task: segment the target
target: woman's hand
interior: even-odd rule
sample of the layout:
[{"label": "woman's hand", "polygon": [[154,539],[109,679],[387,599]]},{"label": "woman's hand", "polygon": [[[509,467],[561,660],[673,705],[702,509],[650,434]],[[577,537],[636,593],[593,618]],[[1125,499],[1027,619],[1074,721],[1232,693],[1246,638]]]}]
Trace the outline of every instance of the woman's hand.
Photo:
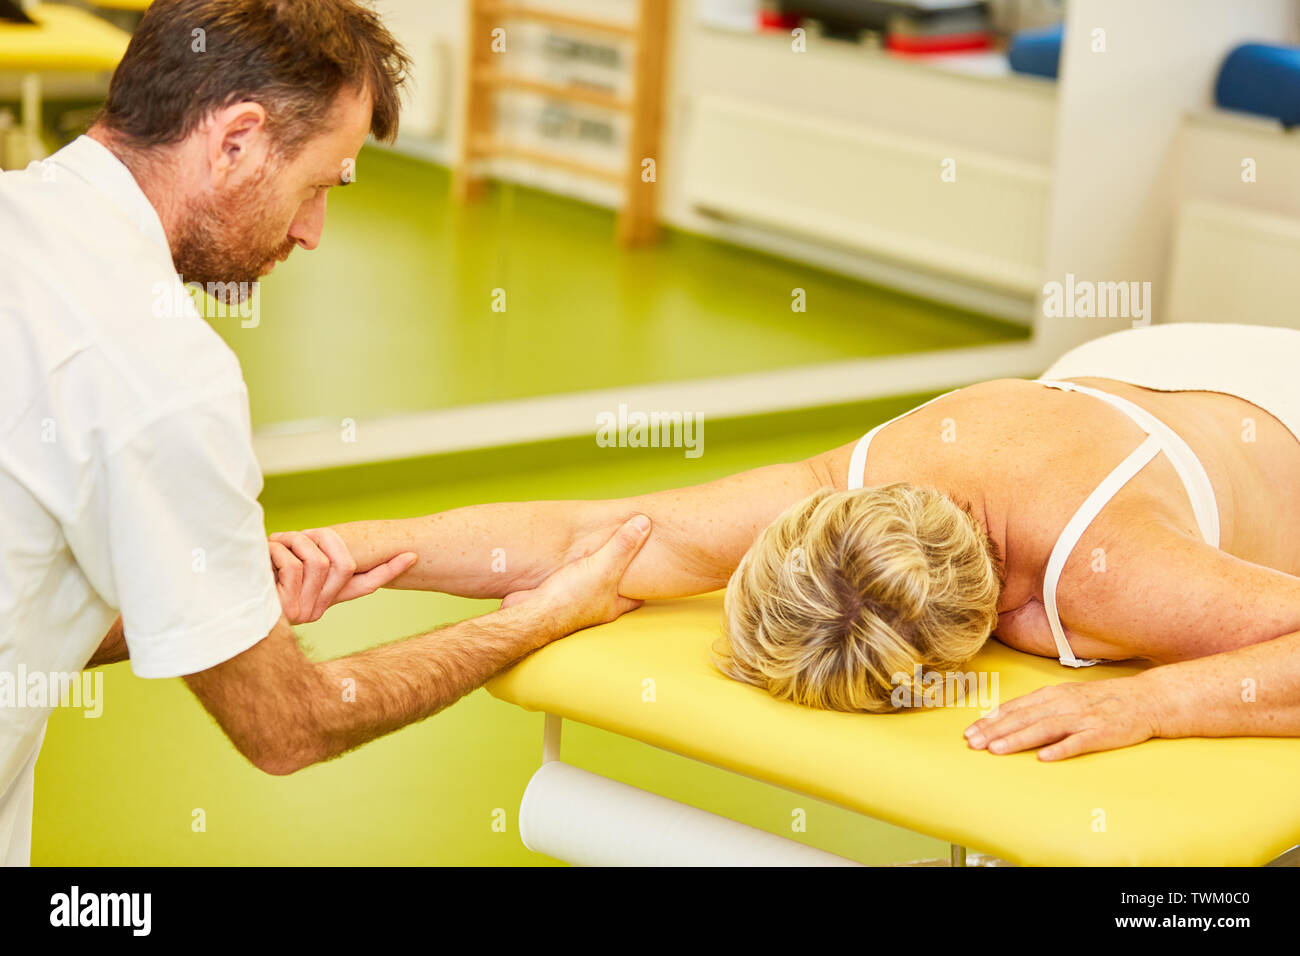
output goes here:
[{"label": "woman's hand", "polygon": [[411,552],[402,553],[362,573],[357,573],[357,564],[340,536],[329,527],[297,532],[270,534],[269,547],[282,609],[292,625],[318,620],[331,605],[369,594],[392,581],[415,563],[417,556]]},{"label": "woman's hand", "polygon": [[1086,753],[1129,746],[1159,735],[1156,712],[1160,702],[1142,675],[1128,677],[1085,682],[1072,682],[1043,688],[999,706],[995,713],[972,724],[965,732],[968,745],[974,749],[986,749],[993,754],[1007,754],[1040,747],[1039,760],[1054,761]]}]

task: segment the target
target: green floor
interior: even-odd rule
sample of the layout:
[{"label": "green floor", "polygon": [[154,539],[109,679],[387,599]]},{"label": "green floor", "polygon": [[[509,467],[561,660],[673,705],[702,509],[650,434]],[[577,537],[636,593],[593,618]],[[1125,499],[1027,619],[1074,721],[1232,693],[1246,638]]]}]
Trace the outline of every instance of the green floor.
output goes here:
[{"label": "green floor", "polygon": [[[627,254],[614,244],[612,212],[521,187],[497,187],[480,203],[464,207],[451,202],[445,169],[372,147],[359,157],[356,184],[331,191],[324,240],[314,252],[298,250],[263,283],[258,327],[242,328],[234,318],[213,321],[241,359],[250,390],[254,426],[287,421],[333,421],[570,391],[757,371],[848,358],[953,347],[1027,337],[1028,330],[688,234],[669,232],[661,245]],[[792,289],[805,289],[807,312],[791,312]],[[495,289],[504,289],[506,312],[492,311]]]},{"label": "green floor", "polygon": [[[313,254],[296,253],[266,285],[258,329],[215,322],[242,359],[256,424],[369,416],[556,392],[745,372],[850,357],[959,346],[1022,337],[1024,330],[684,234],[672,234],[657,248],[624,255],[613,246],[611,213],[524,189],[498,189],[480,206],[450,205],[445,171],[373,148],[361,157],[358,184],[333,194],[324,244]],[[104,716],[92,721],[71,710],[55,711],[38,768],[33,860],[34,864],[533,864],[549,862],[523,849],[515,827],[520,796],[539,759],[542,718],[476,692],[446,712],[337,760],[287,778],[266,777],[243,762],[179,680],[137,681],[125,664],[106,669]],[[270,531],[362,518],[414,515],[482,501],[558,497],[610,497],[699,482],[761,464],[801,457],[839,445],[928,396],[921,395],[831,409],[708,424],[707,455],[687,460],[679,449],[599,448],[588,438],[269,479],[263,498]],[[806,842],[868,862],[884,863],[946,854],[938,842],[592,729],[568,725],[564,759],[788,836],[794,808],[807,812]],[[332,657],[478,613],[492,604],[417,593],[386,592],[331,610],[323,621],[300,630],[314,658]],[[806,289],[808,313],[790,313],[791,289]],[[490,311],[494,288],[506,289],[507,312]],[[492,828],[499,810],[508,822],[506,833]]]}]

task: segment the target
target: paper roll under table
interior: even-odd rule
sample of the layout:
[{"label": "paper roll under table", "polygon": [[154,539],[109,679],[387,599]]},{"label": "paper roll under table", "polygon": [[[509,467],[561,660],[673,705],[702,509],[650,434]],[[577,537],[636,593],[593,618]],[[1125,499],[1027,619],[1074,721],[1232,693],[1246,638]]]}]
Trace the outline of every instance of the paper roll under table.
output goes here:
[{"label": "paper roll under table", "polygon": [[573,863],[588,866],[857,866],[855,862],[554,760],[546,763],[532,776],[520,806],[520,838],[530,850]]}]

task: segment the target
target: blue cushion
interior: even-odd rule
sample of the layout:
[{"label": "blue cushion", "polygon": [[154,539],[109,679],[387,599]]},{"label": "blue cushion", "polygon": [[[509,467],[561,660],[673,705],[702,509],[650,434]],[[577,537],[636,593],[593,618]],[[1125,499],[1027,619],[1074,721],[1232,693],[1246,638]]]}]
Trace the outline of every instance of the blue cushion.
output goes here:
[{"label": "blue cushion", "polygon": [[1300,125],[1300,48],[1251,43],[1239,46],[1228,55],[1220,71],[1216,86],[1216,101],[1220,107],[1276,118],[1286,127]]},{"label": "blue cushion", "polygon": [[1063,33],[1063,23],[1049,27],[1023,31],[1015,36],[1008,51],[1008,57],[1011,69],[1017,72],[1053,78],[1058,76],[1059,64]]}]

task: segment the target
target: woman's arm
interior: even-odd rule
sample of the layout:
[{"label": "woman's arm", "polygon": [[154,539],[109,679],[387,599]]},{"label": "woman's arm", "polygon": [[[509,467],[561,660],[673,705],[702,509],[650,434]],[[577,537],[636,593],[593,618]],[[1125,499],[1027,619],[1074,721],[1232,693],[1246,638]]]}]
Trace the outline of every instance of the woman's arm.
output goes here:
[{"label": "woman's arm", "polygon": [[1156,712],[1158,737],[1300,736],[1300,631],[1267,642],[1200,659],[1156,668],[1142,675],[1160,704]]},{"label": "woman's arm", "polygon": [[969,746],[1002,755],[1037,748],[1040,760],[1059,760],[1085,753],[1127,746],[1155,737],[1300,736],[1300,635],[1299,631],[1262,643],[1194,660],[1157,667],[1136,676],[1088,682],[1074,682],[1043,688],[1000,707],[993,715],[975,722],[965,731]]},{"label": "woman's arm", "polygon": [[646,514],[652,521],[651,537],[622,580],[621,594],[636,599],[684,596],[722,587],[758,533],[788,507],[832,481],[825,459],[821,456],[800,462],[763,467],[701,485],[621,499],[582,501],[543,501],[477,505],[411,519],[362,521],[334,526],[361,571],[407,551],[418,555],[415,564],[388,586],[397,588],[435,590],[468,597],[495,598],[537,586],[556,568],[598,548],[632,513]]},{"label": "woman's arm", "polygon": [[[1159,513],[1148,502],[1136,500],[1121,507],[1114,501],[1077,544],[1063,570],[1058,589],[1058,606],[1063,625],[1086,639],[1080,656],[1119,659],[1135,658],[1163,664],[1195,659],[1278,638],[1300,630],[1300,577],[1247,561],[1205,543],[1174,516]],[[1094,641],[1102,653],[1092,653],[1086,641]]]},{"label": "woman's arm", "polygon": [[[1060,607],[1070,627],[1136,656],[1164,664],[1132,677],[1062,684],[1044,688],[1001,705],[994,714],[971,725],[965,734],[971,747],[1007,754],[1038,747],[1040,759],[1051,760],[1133,744],[1154,737],[1265,735],[1300,736],[1300,578],[1236,558],[1187,535],[1164,520],[1134,511],[1123,514],[1084,548],[1078,564],[1073,557],[1062,580]],[[1092,544],[1103,547],[1105,562],[1094,561]]]}]

